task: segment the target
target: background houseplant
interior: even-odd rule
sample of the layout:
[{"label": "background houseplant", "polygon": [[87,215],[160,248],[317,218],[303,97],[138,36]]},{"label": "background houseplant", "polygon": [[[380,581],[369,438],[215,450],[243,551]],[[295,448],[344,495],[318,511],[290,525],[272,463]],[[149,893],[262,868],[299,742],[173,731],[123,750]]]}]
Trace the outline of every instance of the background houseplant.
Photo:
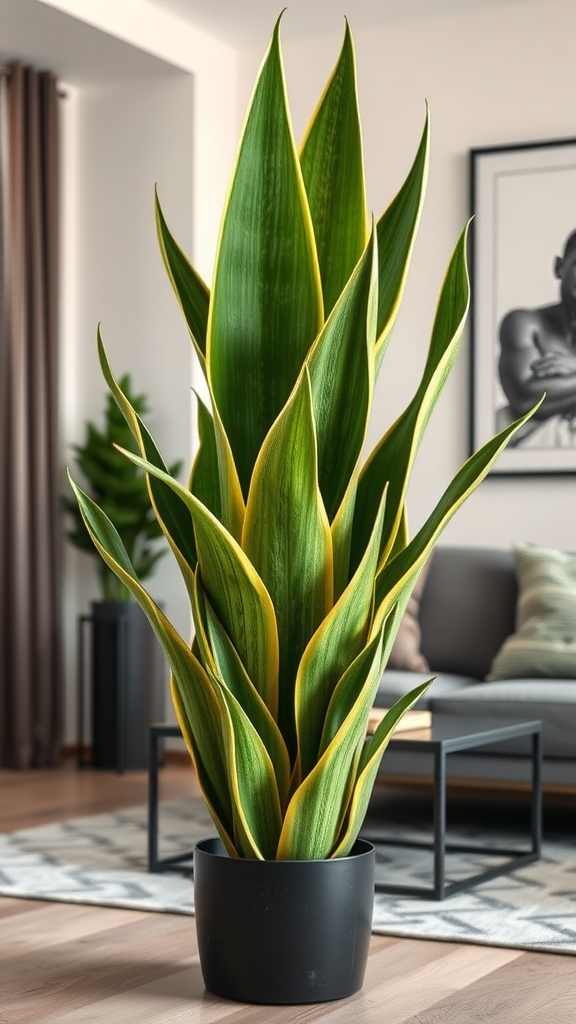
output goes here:
[{"label": "background houseplant", "polygon": [[[73,446],[77,465],[88,486],[88,492],[114,524],[140,580],[149,579],[158,561],[167,551],[166,546],[160,547],[154,542],[163,536],[151,505],[144,472],[121,455],[114,446],[135,450],[130,429],[112,396],[108,395],[106,400],[103,430],[90,421],[85,424],[85,443]],[[127,587],[98,555],[76,501],[68,495],[64,495],[61,502],[72,523],[67,535],[72,544],[96,559],[102,599],[106,601],[128,600],[131,595]],[[144,394],[133,394],[130,375],[125,373],[118,383],[137,414],[141,416],[149,412],[148,400]],[[168,469],[174,477],[181,472],[182,462],[176,462]]]},{"label": "background houseplant", "polygon": [[[165,671],[163,660],[151,627],[129,590],[97,554],[75,498],[62,496],[63,506],[71,521],[68,538],[79,549],[96,558],[102,600],[92,602],[90,620],[91,627],[90,675],[91,687],[91,759],[93,766],[101,768],[145,768],[148,762],[148,727],[162,717]],[[135,447],[129,427],[112,396],[107,395],[103,428],[87,421],[84,443],[74,446],[77,465],[87,483],[89,492],[114,524],[140,580],[149,579],[158,561],[168,549],[157,545],[163,534],[152,509],[144,472],[121,455],[114,445],[130,449]],[[135,411],[141,416],[150,411],[145,394],[133,394],[130,375],[125,373],[119,383]],[[83,760],[83,721],[79,728],[80,764]],[[169,467],[174,477],[181,471],[181,462]]]},{"label": "background houseplant", "polygon": [[223,845],[231,858],[274,861],[338,860],[353,851],[380,760],[396,722],[419,699],[423,686],[402,698],[366,742],[367,718],[407,600],[421,568],[443,527],[491,466],[517,425],[501,433],[464,465],[414,539],[407,536],[405,500],[409,476],[426,424],[457,354],[469,301],[464,232],[458,241],[443,284],[422,379],[412,402],[391,427],[363,466],[361,459],[374,387],[399,306],[421,208],[428,165],[428,120],[408,179],[378,223],[370,226],[366,205],[353,47],[348,28],[339,59],[298,154],[288,113],[277,24],[254,91],[239,148],[223,218],[212,291],[199,278],[172,237],[157,205],[158,232],[163,255],[207,382],[211,409],[199,402],[200,446],[187,489],[171,477],[149,432],[112,373],[100,338],[99,350],[104,376],[136,439],[141,455],[124,454],[148,473],[152,504],[183,575],[196,629],[192,647],[177,632],[145,591],[116,530],[100,508],[73,484],[84,518],[99,553],[141,604],[162,643],[172,670],[172,694],[182,730]]}]

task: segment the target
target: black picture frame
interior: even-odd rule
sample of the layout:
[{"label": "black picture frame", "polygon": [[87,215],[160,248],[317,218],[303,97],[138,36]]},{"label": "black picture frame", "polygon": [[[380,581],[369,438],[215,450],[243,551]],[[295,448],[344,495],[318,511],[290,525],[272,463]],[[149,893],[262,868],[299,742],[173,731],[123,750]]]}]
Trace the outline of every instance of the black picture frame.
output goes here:
[{"label": "black picture frame", "polygon": [[[556,360],[555,348],[562,349],[560,319],[564,324],[566,307],[559,295],[560,281],[555,277],[556,259],[563,256],[566,242],[576,231],[576,137],[470,150],[470,188],[472,221],[470,259],[472,294],[470,325],[471,338],[470,411],[470,451],[475,451],[507,423],[519,416],[520,388],[534,389],[535,378],[545,386],[539,359],[553,349],[552,361]],[[574,376],[574,415],[567,409],[560,415],[549,414],[531,422],[500,455],[490,474],[504,476],[576,473],[576,372]],[[567,329],[576,358],[576,323]],[[529,363],[531,343],[538,346],[533,363]],[[513,313],[504,326],[502,347],[500,331],[507,314]],[[533,333],[529,342],[525,331]]]}]

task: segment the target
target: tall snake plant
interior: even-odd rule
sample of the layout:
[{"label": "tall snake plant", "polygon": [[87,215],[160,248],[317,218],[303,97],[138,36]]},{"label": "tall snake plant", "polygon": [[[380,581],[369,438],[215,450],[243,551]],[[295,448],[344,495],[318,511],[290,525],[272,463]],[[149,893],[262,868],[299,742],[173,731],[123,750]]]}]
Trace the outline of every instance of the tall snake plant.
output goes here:
[{"label": "tall snake plant", "polygon": [[400,304],[423,200],[429,155],[428,116],[414,162],[402,187],[378,222],[370,224],[367,212],[353,42],[347,25],[340,55],[298,152],[287,104],[278,21],[262,65],[247,114],[225,204],[211,292],[198,275],[170,233],[157,200],[156,211],[160,248],[207,384],[211,408],[198,399],[199,447],[186,488],[171,476],[154,441],[112,373],[100,336],[97,343],[104,376],[135,437],[140,454],[124,454],[146,471],[153,508],[183,575],[196,631],[192,645],[180,636],[140,583],[119,536],[105,514],[75,483],[71,483],[97,550],[145,611],[164,649],[172,674],[172,694],[179,723],[217,829],[230,856],[261,859],[318,859],[348,855],[360,829],[379,764],[395,725],[420,697],[428,683],[402,697],[367,739],[367,720],[403,611],[421,568],[446,523],[486,474],[522,420],[500,433],[464,464],[414,538],[406,535],[405,500],[410,473],[425,427],[456,357],[469,304],[465,230],[458,241],[442,286],[423,374],[413,399],[363,463],[362,456],[374,388]]}]

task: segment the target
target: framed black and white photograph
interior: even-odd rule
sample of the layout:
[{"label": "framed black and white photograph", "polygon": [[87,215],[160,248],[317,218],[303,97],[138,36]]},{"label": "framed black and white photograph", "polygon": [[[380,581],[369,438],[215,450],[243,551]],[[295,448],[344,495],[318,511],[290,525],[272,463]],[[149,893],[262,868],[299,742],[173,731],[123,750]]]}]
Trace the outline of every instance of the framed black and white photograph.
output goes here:
[{"label": "framed black and white photograph", "polygon": [[519,430],[492,470],[493,475],[576,473],[576,138],[471,150],[472,244],[471,271],[472,282],[471,447],[474,451],[499,430],[528,411],[544,393],[546,397],[536,415]]}]

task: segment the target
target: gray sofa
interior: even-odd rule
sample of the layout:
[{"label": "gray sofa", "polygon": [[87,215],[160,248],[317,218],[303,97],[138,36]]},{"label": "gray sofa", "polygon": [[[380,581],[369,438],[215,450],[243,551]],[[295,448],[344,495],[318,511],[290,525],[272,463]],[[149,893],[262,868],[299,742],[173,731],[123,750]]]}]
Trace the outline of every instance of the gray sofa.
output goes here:
[{"label": "gray sofa", "polygon": [[[517,585],[513,550],[440,546],[435,551],[422,593],[418,618],[421,630],[421,650],[432,670],[425,674],[389,669],[383,674],[375,706],[388,707],[407,690],[433,675],[437,677],[418,706],[442,713],[472,716],[491,716],[542,721],[544,758],[543,781],[551,786],[576,786],[576,679],[526,678],[485,681],[493,659],[507,636],[514,632]],[[479,752],[449,755],[448,768],[451,777],[516,782],[528,781],[528,769],[524,755],[528,748],[524,740],[482,748]],[[432,767],[428,755],[407,754],[388,749],[382,763],[382,772],[403,775],[428,775]]]}]

